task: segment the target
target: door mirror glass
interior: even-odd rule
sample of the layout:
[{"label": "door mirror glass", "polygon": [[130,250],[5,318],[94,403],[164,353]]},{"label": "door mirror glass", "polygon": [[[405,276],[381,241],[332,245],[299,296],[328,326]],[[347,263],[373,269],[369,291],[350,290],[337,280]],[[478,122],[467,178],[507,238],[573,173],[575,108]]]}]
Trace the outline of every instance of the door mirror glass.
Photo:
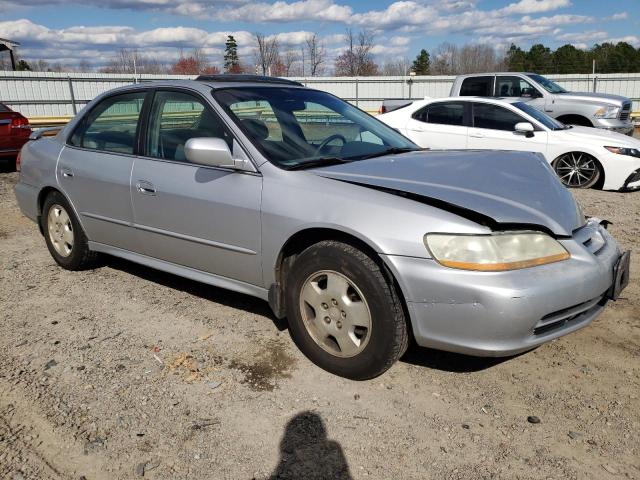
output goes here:
[{"label": "door mirror glass", "polygon": [[225,140],[221,138],[209,137],[197,137],[188,139],[185,145],[185,155],[187,160],[192,163],[207,166],[231,168],[238,168],[235,164],[230,150]]},{"label": "door mirror glass", "polygon": [[527,137],[532,137],[534,134],[534,128],[532,124],[528,122],[520,122],[515,125],[515,132],[519,134],[523,134]]}]

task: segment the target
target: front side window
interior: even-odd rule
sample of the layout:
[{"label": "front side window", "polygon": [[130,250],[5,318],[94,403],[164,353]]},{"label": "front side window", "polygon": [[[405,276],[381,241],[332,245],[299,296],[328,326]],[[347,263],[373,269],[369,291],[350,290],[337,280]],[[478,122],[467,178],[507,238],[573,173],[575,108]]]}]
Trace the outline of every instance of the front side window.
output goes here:
[{"label": "front side window", "polygon": [[486,96],[488,97],[493,95],[493,84],[494,76],[480,76],[478,77],[470,77],[463,80],[460,91],[460,96]]},{"label": "front side window", "polygon": [[125,154],[134,154],[138,125],[146,91],[141,91],[112,96],[105,99],[89,112],[76,129],[70,139],[69,143],[74,146],[95,150]]},{"label": "front side window", "polygon": [[515,131],[515,124],[526,121],[523,117],[503,107],[497,105],[482,103],[473,103],[473,127],[478,128],[511,131]]},{"label": "front side window", "polygon": [[516,76],[498,76],[496,80],[495,96],[500,97],[525,97],[534,98],[542,96],[535,87],[525,80]]},{"label": "front side window", "polygon": [[269,161],[283,168],[303,168],[305,164],[330,157],[335,161],[354,161],[382,154],[387,151],[400,149],[413,150],[420,148],[396,131],[351,105],[325,92],[293,87],[238,87],[215,90],[214,97]]},{"label": "front side window", "polygon": [[426,123],[462,126],[464,125],[464,104],[461,102],[442,102],[429,105],[418,111],[414,116],[415,119]]},{"label": "front side window", "polygon": [[216,137],[225,139],[231,150],[232,146],[232,137],[218,116],[211,111],[200,99],[193,95],[175,91],[157,91],[154,97],[149,120],[149,132],[147,138],[147,155],[152,157],[177,161],[186,161],[185,152],[185,144],[189,139],[199,137]]}]

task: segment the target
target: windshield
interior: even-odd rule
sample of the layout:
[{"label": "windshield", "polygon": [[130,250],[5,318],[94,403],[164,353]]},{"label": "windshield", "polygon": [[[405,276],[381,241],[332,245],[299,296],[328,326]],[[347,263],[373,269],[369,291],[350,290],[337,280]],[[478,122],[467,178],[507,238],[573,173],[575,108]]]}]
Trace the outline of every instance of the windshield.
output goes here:
[{"label": "windshield", "polygon": [[554,82],[540,75],[534,74],[527,75],[539,84],[547,91],[550,93],[558,94],[561,93],[567,93],[567,90],[566,90]]},{"label": "windshield", "polygon": [[546,127],[552,130],[560,130],[567,129],[565,125],[549,116],[543,112],[537,109],[526,103],[522,102],[517,102],[512,104],[513,105],[533,118]]},{"label": "windshield", "polygon": [[291,169],[319,166],[323,163],[337,163],[368,158],[381,154],[420,149],[416,145],[391,128],[344,101],[324,92],[308,89],[285,87],[239,87],[216,90],[212,93],[215,98],[268,160],[282,168]]}]

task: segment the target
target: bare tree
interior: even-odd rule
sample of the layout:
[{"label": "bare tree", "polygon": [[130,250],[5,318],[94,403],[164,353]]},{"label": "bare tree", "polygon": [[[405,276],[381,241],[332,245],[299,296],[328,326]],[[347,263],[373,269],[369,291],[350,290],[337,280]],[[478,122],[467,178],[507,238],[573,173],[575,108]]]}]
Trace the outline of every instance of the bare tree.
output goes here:
[{"label": "bare tree", "polygon": [[432,54],[433,61],[431,69],[433,74],[450,75],[483,72],[501,70],[505,68],[505,56],[503,52],[497,52],[491,45],[467,44],[459,47],[450,43],[446,42],[440,44]]},{"label": "bare tree", "polygon": [[410,63],[408,59],[404,57],[397,60],[386,61],[382,68],[382,74],[386,76],[403,76],[408,74],[410,67]]},{"label": "bare tree", "polygon": [[91,65],[88,60],[84,59],[82,59],[79,63],[77,68],[78,72],[88,72],[92,71],[92,69]]},{"label": "bare tree", "polygon": [[298,60],[298,55],[295,51],[291,50],[287,50],[281,57],[280,62],[283,68],[283,76],[292,76],[292,70],[294,65]]},{"label": "bare tree", "polygon": [[336,58],[335,65],[335,74],[338,76],[361,76],[374,75],[378,73],[378,67],[374,61],[371,52],[373,45],[373,33],[365,30],[361,31],[355,36],[351,29],[347,29],[346,50]]},{"label": "bare tree", "polygon": [[141,54],[136,50],[131,50],[123,48],[118,51],[116,56],[104,67],[98,71],[105,73],[147,73],[151,74],[164,73],[167,71],[167,67],[156,58]]},{"label": "bare tree", "polygon": [[271,75],[271,69],[276,64],[279,59],[279,47],[277,35],[267,37],[260,33],[255,33],[254,35],[256,42],[256,46],[254,50],[254,57],[257,65],[263,75]]},{"label": "bare tree", "polygon": [[309,72],[310,76],[316,76],[322,74],[323,65],[326,59],[326,51],[324,46],[319,39],[316,33],[310,35],[305,39],[307,56],[309,64]]}]

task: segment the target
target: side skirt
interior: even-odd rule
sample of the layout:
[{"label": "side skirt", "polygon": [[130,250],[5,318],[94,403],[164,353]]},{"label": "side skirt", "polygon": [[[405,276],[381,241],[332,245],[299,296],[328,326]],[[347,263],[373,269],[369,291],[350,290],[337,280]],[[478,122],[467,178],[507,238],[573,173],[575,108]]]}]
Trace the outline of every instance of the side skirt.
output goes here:
[{"label": "side skirt", "polygon": [[268,300],[268,290],[264,288],[236,280],[168,262],[97,242],[89,241],[88,244],[90,250],[115,256],[159,270],[200,282],[222,288],[257,297],[264,300]]}]

